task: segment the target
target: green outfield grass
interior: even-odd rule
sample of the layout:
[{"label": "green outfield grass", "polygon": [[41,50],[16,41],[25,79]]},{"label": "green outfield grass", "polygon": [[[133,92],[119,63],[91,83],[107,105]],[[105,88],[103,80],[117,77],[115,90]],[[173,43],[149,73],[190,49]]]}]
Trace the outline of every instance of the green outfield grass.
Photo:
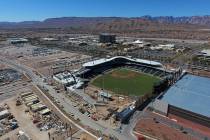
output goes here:
[{"label": "green outfield grass", "polygon": [[143,73],[136,72],[128,69],[122,68],[121,69],[117,69],[103,75],[98,76],[98,77],[91,82],[91,84],[97,87],[114,92],[115,94],[130,95],[136,95],[140,96],[145,94],[146,93],[152,93],[154,83],[159,82],[161,79],[157,77]]}]

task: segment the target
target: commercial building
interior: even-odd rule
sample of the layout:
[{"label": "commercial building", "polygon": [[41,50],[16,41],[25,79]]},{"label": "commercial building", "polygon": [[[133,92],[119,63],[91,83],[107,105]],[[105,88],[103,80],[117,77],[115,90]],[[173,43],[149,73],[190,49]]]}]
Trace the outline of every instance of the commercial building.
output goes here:
[{"label": "commercial building", "polygon": [[135,110],[135,106],[130,106],[126,108],[125,108],[120,112],[116,114],[116,119],[121,121],[123,123],[127,123],[127,122],[134,112]]},{"label": "commercial building", "polygon": [[99,42],[102,43],[116,43],[116,35],[113,34],[103,33],[99,35]]},{"label": "commercial building", "polygon": [[56,82],[61,84],[64,85],[71,85],[76,83],[76,80],[74,76],[69,72],[62,72],[64,73],[59,73],[53,76],[53,78]]},{"label": "commercial building", "polygon": [[209,110],[210,102],[210,85],[210,78],[197,76],[189,74],[186,74],[164,94],[158,99],[154,102],[153,106],[155,110],[168,116],[172,114],[199,124],[203,125],[207,127],[210,127],[210,108]]},{"label": "commercial building", "polygon": [[27,43],[28,41],[28,39],[22,38],[9,38],[8,41],[9,42],[12,44],[14,44]]}]

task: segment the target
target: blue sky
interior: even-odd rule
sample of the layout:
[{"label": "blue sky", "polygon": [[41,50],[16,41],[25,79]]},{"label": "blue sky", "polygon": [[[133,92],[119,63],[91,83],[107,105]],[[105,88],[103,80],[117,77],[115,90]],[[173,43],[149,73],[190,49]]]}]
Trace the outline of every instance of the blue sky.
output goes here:
[{"label": "blue sky", "polygon": [[37,20],[41,20],[52,17],[76,16],[81,17],[112,16],[135,17],[146,15],[157,16],[180,16],[203,15],[210,15],[210,0],[0,0],[0,21],[14,21]]}]

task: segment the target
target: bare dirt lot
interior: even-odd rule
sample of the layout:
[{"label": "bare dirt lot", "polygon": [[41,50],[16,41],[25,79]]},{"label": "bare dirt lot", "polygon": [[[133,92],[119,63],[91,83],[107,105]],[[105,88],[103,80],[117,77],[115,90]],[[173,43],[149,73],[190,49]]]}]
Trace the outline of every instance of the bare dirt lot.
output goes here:
[{"label": "bare dirt lot", "polygon": [[[62,128],[67,122],[65,118],[64,118],[58,114],[58,116],[55,115],[57,111],[57,110],[53,108],[49,102],[45,100],[46,99],[42,97],[40,92],[37,88],[32,85],[31,84],[30,88],[33,93],[38,96],[40,101],[44,104],[48,106],[52,111],[55,118],[52,118],[58,121],[54,123],[56,124],[56,126],[48,130],[45,130],[41,131],[41,130],[38,126],[37,128],[37,123],[33,123],[33,122],[36,117],[35,118],[36,114],[31,111],[27,111],[27,110],[31,110],[24,104],[17,106],[16,105],[16,101],[19,94],[20,96],[20,93],[11,97],[7,99],[2,101],[1,103],[4,104],[6,103],[9,107],[10,108],[9,110],[14,116],[17,121],[19,126],[18,129],[16,129],[7,133],[1,137],[0,136],[0,140],[3,139],[10,138],[10,140],[17,140],[17,135],[19,131],[22,131],[26,133],[31,139],[36,140],[40,140],[41,137],[42,139],[43,140],[49,140],[49,132],[51,136],[50,139],[51,140],[55,139],[58,140],[63,140],[70,136],[70,130]],[[71,129],[71,134],[75,135],[74,134],[79,130],[76,127],[72,126]],[[48,123],[46,120],[41,119],[41,123],[43,124]],[[80,138],[80,134],[78,137]],[[30,87],[25,87],[28,88]],[[57,117],[62,117],[60,118]],[[63,131],[60,130],[62,129]]]},{"label": "bare dirt lot", "polygon": [[9,59],[12,59],[20,63],[32,68],[33,69],[39,73],[47,77],[48,76],[52,74],[53,72],[58,71],[70,70],[79,68],[85,62],[90,59],[90,56],[74,53],[67,52],[54,49],[43,48],[34,46],[27,44],[26,44],[21,47],[19,47],[12,45],[8,45],[5,47],[0,49],[0,54],[5,57]]},{"label": "bare dirt lot", "polygon": [[151,136],[158,139],[165,140],[198,140],[198,139],[191,137],[193,136],[187,135],[179,131],[169,127],[163,124],[159,123],[157,123],[151,119],[143,119],[139,121],[135,129],[136,134],[141,133]]},{"label": "bare dirt lot", "polygon": [[178,123],[184,126],[186,126],[191,128],[197,131],[206,135],[210,137],[210,133],[208,132],[210,132],[210,128],[206,127],[201,125],[185,119],[171,114],[169,114],[169,118],[177,120]]}]

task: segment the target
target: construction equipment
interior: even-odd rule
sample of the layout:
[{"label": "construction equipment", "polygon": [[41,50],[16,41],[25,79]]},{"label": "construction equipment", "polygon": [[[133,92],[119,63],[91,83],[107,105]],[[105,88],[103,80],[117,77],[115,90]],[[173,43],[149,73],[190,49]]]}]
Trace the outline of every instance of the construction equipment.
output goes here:
[{"label": "construction equipment", "polygon": [[22,105],[22,103],[18,98],[16,101],[16,106],[18,106]]}]

